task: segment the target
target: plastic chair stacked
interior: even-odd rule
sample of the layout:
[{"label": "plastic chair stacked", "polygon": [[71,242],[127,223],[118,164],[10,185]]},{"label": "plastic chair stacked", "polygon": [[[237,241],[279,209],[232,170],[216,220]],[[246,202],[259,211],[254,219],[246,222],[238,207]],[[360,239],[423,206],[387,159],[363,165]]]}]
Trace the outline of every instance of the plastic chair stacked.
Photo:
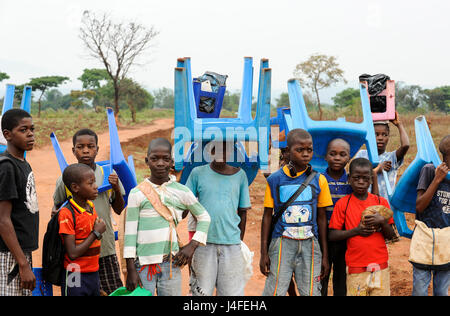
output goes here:
[{"label": "plastic chair stacked", "polygon": [[[178,63],[175,69],[175,116],[174,147],[175,169],[179,171],[183,170],[180,182],[185,183],[192,169],[209,162],[210,158],[204,149],[210,141],[225,141],[234,143],[234,159],[226,162],[231,165],[242,168],[247,174],[249,185],[254,179],[259,169],[268,169],[268,163],[269,140],[270,126],[271,72],[268,66],[268,59],[261,59],[256,114],[254,120],[251,113],[253,81],[253,59],[245,56],[243,80],[238,114],[237,118],[199,118],[193,89],[190,58],[178,59]],[[258,152],[253,154],[249,157],[242,142],[256,142],[258,146]],[[190,145],[189,149],[185,152],[185,145]]]},{"label": "plastic chair stacked", "polygon": [[[15,86],[7,83],[6,87],[6,91],[3,104],[2,113],[0,117],[4,115],[5,112],[13,108],[14,99],[15,91]],[[32,87],[30,86],[25,86],[23,91],[21,104],[21,108],[29,113],[30,113],[31,109],[31,105]],[[0,143],[0,153],[3,153],[6,149],[6,144],[4,144]]]},{"label": "plastic chair stacked", "polygon": [[[365,144],[368,151],[369,159],[375,167],[379,162],[377,146],[369,100],[366,85],[360,84],[360,94],[362,103],[363,121],[360,123],[348,122],[343,118],[339,118],[334,121],[316,121],[311,119],[308,114],[299,82],[294,79],[288,80],[288,89],[290,104],[290,108],[280,108],[277,110],[278,116],[271,119],[271,124],[279,126],[280,132],[284,130],[286,135],[293,129],[301,128],[307,131],[311,134],[313,139],[314,153],[311,163],[312,167],[319,172],[324,172],[327,167],[327,163],[325,159],[327,147],[330,141],[336,138],[341,138],[347,141],[350,145],[350,156],[352,157],[357,153],[361,146]],[[271,144],[276,148],[283,148],[287,146],[286,141],[280,142],[274,139]]]},{"label": "plastic chair stacked", "polygon": [[[109,127],[110,141],[110,160],[97,162],[95,163],[101,166],[104,174],[103,183],[98,189],[99,193],[104,192],[111,189],[111,186],[108,180],[108,178],[114,168],[125,190],[125,194],[124,199],[126,204],[129,193],[137,184],[133,158],[132,156],[128,156],[128,162],[126,161],[122,151],[119,138],[113,110],[108,107],[107,114]],[[68,166],[68,164],[63,154],[55,134],[53,132],[50,136],[61,172]]]},{"label": "plastic chair stacked", "polygon": [[[415,129],[417,148],[417,153],[415,158],[402,175],[396,185],[394,191],[390,186],[386,172],[383,173],[387,187],[389,202],[394,214],[394,221],[400,236],[411,238],[413,231],[408,227],[404,213],[410,213],[415,214],[416,207],[417,191],[416,191],[419,180],[420,172],[424,165],[431,163],[436,167],[442,163],[434,144],[431,134],[424,116],[420,116],[415,119]],[[450,180],[450,171],[446,178]]]}]

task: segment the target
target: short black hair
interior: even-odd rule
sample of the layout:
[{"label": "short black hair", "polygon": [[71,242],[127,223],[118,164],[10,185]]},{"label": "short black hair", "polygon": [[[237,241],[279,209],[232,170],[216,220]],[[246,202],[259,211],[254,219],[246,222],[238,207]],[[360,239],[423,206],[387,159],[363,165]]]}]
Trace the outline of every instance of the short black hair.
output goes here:
[{"label": "short black hair", "polygon": [[62,178],[64,184],[70,191],[70,188],[73,183],[78,184],[80,184],[85,178],[86,172],[91,171],[93,170],[88,166],[84,164],[79,163],[75,163],[70,165],[66,167],[63,173]]},{"label": "short black hair", "polygon": [[93,136],[95,139],[96,144],[98,145],[98,137],[96,133],[90,129],[86,128],[85,129],[81,129],[76,132],[73,136],[73,144],[75,147],[77,137],[86,135]]},{"label": "short black hair", "polygon": [[450,134],[445,136],[444,136],[442,140],[440,142],[439,146],[439,150],[444,157],[445,157],[448,155],[450,155]]},{"label": "short black hair", "polygon": [[149,156],[153,148],[160,146],[165,147],[168,149],[170,154],[172,153],[172,146],[170,142],[167,139],[163,138],[155,138],[157,139],[153,139],[149,144],[147,152],[147,156]]},{"label": "short black hair", "polygon": [[1,129],[4,130],[12,131],[14,128],[18,126],[20,121],[24,118],[32,118],[32,117],[27,111],[20,109],[11,109],[7,111],[6,111],[2,117],[1,120]]},{"label": "short black hair", "polygon": [[349,155],[350,153],[350,144],[345,140],[341,138],[336,138],[332,140],[328,143],[327,147],[327,151],[326,152],[328,153],[330,148],[332,144],[336,142],[340,142],[344,144],[347,147]]},{"label": "short black hair", "polygon": [[356,167],[360,167],[364,168],[367,167],[371,172],[373,167],[372,163],[367,159],[365,158],[357,158],[351,161],[349,168],[349,173],[351,174],[354,170]]},{"label": "short black hair", "polygon": [[298,128],[290,131],[287,136],[287,146],[290,147],[298,140],[312,140],[312,137],[310,133],[303,129]]}]

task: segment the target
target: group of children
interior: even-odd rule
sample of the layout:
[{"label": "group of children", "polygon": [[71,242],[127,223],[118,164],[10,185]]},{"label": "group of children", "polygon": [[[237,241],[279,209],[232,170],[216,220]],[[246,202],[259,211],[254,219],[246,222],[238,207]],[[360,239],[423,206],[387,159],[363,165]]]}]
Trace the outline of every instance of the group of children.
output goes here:
[{"label": "group of children", "polygon": [[[409,147],[408,137],[397,115],[393,123],[400,131],[400,147],[393,153],[386,152],[389,135],[388,121],[374,125],[381,164],[374,169],[362,152],[350,162],[350,146],[344,139],[335,139],[329,143],[326,156],[329,168],[322,174],[316,173],[310,165],[314,150],[313,138],[306,130],[294,129],[287,136],[287,147],[284,153],[286,163],[279,170],[268,176],[261,229],[260,270],[267,277],[262,295],[301,295],[326,296],[332,269],[333,295],[390,295],[388,256],[386,241],[396,237],[393,219],[376,212],[365,215],[365,210],[374,205],[389,210],[382,170],[388,172],[391,187],[395,186],[396,174]],[[247,212],[251,207],[247,176],[244,171],[226,163],[232,153],[225,142],[213,142],[212,163],[193,169],[185,185],[180,184],[172,174],[172,147],[168,139],[158,138],[151,141],[145,161],[152,174],[129,193],[126,210],[123,257],[126,261],[126,287],[130,292],[140,286],[159,296],[181,295],[181,267],[188,265],[190,273],[190,293],[194,296],[244,296],[244,261],[241,244],[245,234]],[[122,285],[111,217],[111,207],[118,216],[125,210],[124,189],[117,175],[113,173],[109,176],[110,190],[99,193],[97,188],[103,183],[103,168],[94,161],[99,150],[97,134],[88,129],[82,129],[73,136],[73,153],[79,163],[68,166],[56,183],[52,216],[58,216],[60,234],[65,250],[61,294],[69,296],[92,295],[109,295]],[[31,253],[38,248],[39,214],[33,173],[25,158],[25,152],[33,149],[34,141],[34,126],[31,116],[25,111],[13,109],[2,116],[2,131],[7,143],[7,151],[0,156],[0,295],[30,295],[37,282],[32,270]],[[446,178],[450,161],[450,134],[442,139],[439,147],[444,162],[437,168],[427,164],[422,170],[418,187],[417,218],[431,228],[449,227],[450,205],[441,197],[450,195],[450,183]],[[447,295],[450,279],[449,265],[437,268],[414,265],[413,295],[425,295],[432,275],[435,295]],[[177,232],[177,225],[188,216],[189,243],[183,246]]]}]

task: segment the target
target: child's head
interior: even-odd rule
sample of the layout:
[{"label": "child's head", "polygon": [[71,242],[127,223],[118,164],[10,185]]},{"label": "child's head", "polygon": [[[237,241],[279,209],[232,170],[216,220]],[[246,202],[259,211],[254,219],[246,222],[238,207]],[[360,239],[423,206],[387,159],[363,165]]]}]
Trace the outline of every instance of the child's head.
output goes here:
[{"label": "child's head", "polygon": [[212,145],[211,150],[211,155],[212,159],[216,165],[225,164],[229,161],[230,156],[232,152],[232,148],[233,144],[231,142],[221,141],[214,141],[210,144]]},{"label": "child's head", "polygon": [[98,138],[97,134],[93,131],[89,129],[81,129],[74,134],[73,139],[73,146],[72,150],[78,162],[78,163],[82,163],[91,166],[95,165],[95,159],[98,153],[99,148],[98,145]]},{"label": "child's head", "polygon": [[1,120],[1,127],[3,135],[10,146],[12,146],[22,151],[29,151],[33,149],[35,141],[34,136],[34,126],[31,115],[27,112],[21,109],[12,109],[5,112]]},{"label": "child's head", "polygon": [[74,197],[77,197],[83,200],[95,200],[98,195],[98,188],[96,182],[94,171],[90,167],[85,164],[80,163],[76,163],[68,166],[64,171],[62,177],[64,185],[67,187]]},{"label": "child's head", "polygon": [[295,167],[301,170],[307,167],[313,156],[313,143],[312,136],[306,130],[300,129],[293,129],[288,133],[287,140],[287,153],[289,162],[294,164]]},{"label": "child's head", "polygon": [[145,160],[151,172],[151,177],[154,179],[163,180],[167,180],[170,171],[173,164],[172,153],[172,145],[167,139],[163,138],[156,138],[150,142]]},{"label": "child's head", "polygon": [[353,192],[359,195],[363,195],[367,193],[369,187],[372,183],[372,163],[368,159],[362,158],[356,158],[350,163],[349,172],[349,183],[353,190]]},{"label": "child's head", "polygon": [[389,141],[390,133],[390,129],[387,121],[377,121],[375,122],[374,123],[374,127],[377,145],[378,153],[381,154],[385,152],[386,150],[387,145]]},{"label": "child's head", "polygon": [[327,162],[330,170],[337,172],[342,171],[350,160],[350,146],[348,142],[340,138],[336,138],[329,142],[325,159]]},{"label": "child's head", "polygon": [[439,145],[439,150],[441,153],[443,158],[443,162],[445,162],[450,168],[450,134],[448,135],[446,135],[441,141]]}]

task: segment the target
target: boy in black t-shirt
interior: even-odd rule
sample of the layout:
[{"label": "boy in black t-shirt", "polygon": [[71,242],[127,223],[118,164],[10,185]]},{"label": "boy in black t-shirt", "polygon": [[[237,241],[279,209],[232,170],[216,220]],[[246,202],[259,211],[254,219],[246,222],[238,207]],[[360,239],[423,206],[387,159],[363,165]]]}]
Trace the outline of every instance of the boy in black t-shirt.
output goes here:
[{"label": "boy in black t-shirt", "polygon": [[38,248],[38,238],[39,216],[34,176],[31,167],[25,159],[25,151],[33,150],[34,142],[34,127],[31,115],[22,109],[12,109],[4,113],[1,122],[2,132],[7,142],[7,149],[0,157],[0,296],[21,296],[30,295],[36,284],[36,279],[32,271],[31,253]]},{"label": "boy in black t-shirt", "polygon": [[[443,156],[443,161],[436,169],[433,164],[426,164],[421,170],[417,187],[416,214],[416,220],[424,223],[428,228],[435,229],[439,229],[446,232],[440,234],[439,238],[444,235],[448,237],[448,227],[450,227],[450,181],[447,177],[450,170],[450,134],[442,139],[439,146],[439,150]],[[439,249],[441,247],[436,246],[434,255],[437,261],[442,261],[438,264],[434,263],[431,265],[411,262],[413,265],[413,296],[427,296],[431,279],[433,279],[433,295],[438,296],[447,296],[450,285],[450,262],[441,263],[449,258],[449,248]],[[435,239],[440,240],[434,235],[438,233],[433,231],[433,247]],[[411,239],[415,239],[416,229]]]}]

